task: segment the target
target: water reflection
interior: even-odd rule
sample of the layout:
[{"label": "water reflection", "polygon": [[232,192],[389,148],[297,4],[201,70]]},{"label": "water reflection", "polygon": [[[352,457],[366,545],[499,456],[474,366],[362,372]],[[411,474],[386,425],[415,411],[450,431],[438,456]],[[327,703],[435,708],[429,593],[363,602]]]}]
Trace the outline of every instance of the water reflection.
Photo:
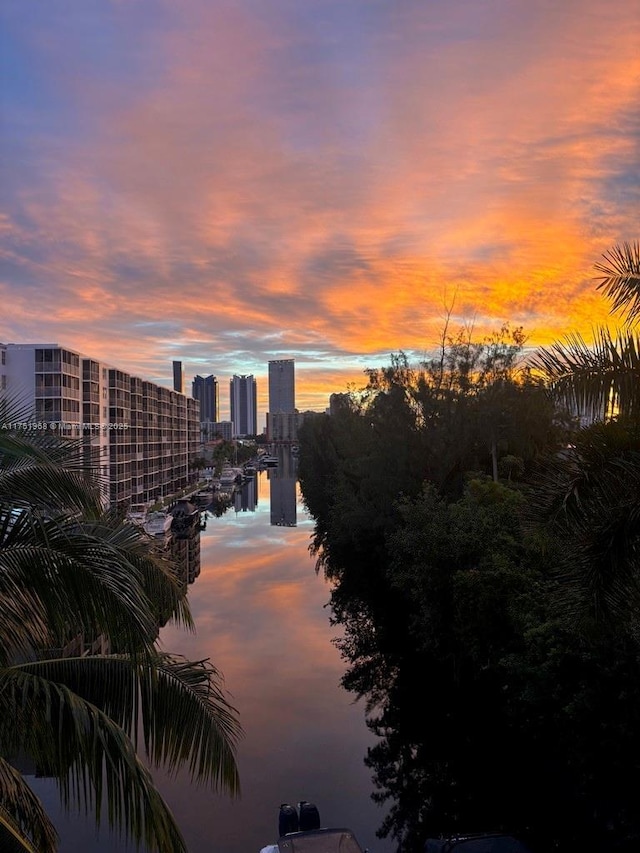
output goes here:
[{"label": "water reflection", "polygon": [[179,501],[171,512],[173,519],[165,547],[177,567],[180,579],[184,586],[192,584],[199,575],[201,570],[200,521],[201,515],[197,507],[187,501]]},{"label": "water reflection", "polygon": [[234,496],[234,504],[235,512],[255,512],[258,503],[257,480],[257,473],[250,476],[239,490],[237,490]]},{"label": "water reflection", "polygon": [[270,496],[270,516],[272,525],[280,526],[295,527],[297,523],[296,506],[297,460],[285,451],[280,450],[278,454],[278,466],[269,470]]},{"label": "water reflection", "polygon": [[[324,823],[351,826],[363,846],[380,853],[393,849],[391,844],[374,839],[384,813],[370,801],[371,781],[362,759],[373,740],[364,723],[364,711],[338,684],[344,668],[331,639],[333,632],[325,606],[330,594],[325,582],[315,574],[308,549],[313,524],[302,507],[294,479],[293,516],[289,502],[286,517],[294,520],[295,527],[271,522],[283,515],[281,503],[274,517],[270,500],[286,494],[290,502],[292,468],[260,473],[255,478],[255,502],[246,496],[247,511],[231,511],[218,518],[211,515],[199,537],[201,573],[188,592],[197,628],[194,636],[167,625],[160,635],[165,648],[194,659],[209,657],[222,672],[245,731],[238,755],[243,797],[235,802],[192,785],[185,773],[173,779],[156,770],[155,779],[176,815],[192,853],[255,853],[275,837],[279,802],[307,799],[317,803]],[[97,839],[91,825],[77,817],[60,820],[49,785],[45,790],[47,804],[62,834],[61,853],[84,850],[100,853],[128,853],[133,849],[104,830]]]}]

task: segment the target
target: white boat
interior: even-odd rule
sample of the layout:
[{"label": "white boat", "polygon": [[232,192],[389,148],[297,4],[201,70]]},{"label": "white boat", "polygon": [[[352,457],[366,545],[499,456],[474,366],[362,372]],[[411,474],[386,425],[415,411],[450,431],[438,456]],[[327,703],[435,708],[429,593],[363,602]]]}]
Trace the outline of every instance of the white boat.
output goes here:
[{"label": "white boat", "polygon": [[127,520],[132,523],[142,527],[146,519],[147,514],[146,511],[130,511],[127,515]]},{"label": "white boat", "polygon": [[219,482],[219,488],[223,491],[227,491],[242,483],[243,477],[242,470],[239,468],[226,468],[221,471]]},{"label": "white boat", "polygon": [[152,536],[160,536],[169,531],[173,520],[171,515],[163,511],[152,511],[147,514],[143,524],[145,531]]},{"label": "white boat", "polygon": [[346,828],[321,828],[316,830],[294,832],[281,837],[276,844],[263,848],[262,853],[297,853],[364,853],[353,832]]}]

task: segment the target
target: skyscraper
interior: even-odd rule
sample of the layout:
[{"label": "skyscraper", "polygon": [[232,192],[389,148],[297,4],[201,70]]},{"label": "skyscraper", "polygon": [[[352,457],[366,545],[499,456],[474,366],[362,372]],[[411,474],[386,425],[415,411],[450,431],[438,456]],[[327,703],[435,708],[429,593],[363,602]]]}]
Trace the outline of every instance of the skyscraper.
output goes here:
[{"label": "skyscraper", "polygon": [[269,413],[293,413],[295,409],[295,382],[294,359],[268,361],[269,389]]},{"label": "skyscraper", "polygon": [[173,386],[174,390],[182,394],[184,389],[183,383],[183,379],[182,362],[173,360]]},{"label": "skyscraper", "polygon": [[192,387],[192,397],[200,401],[200,419],[201,423],[212,423],[218,420],[219,399],[218,384],[216,377],[212,375],[205,377],[197,375],[193,378]]},{"label": "skyscraper", "polygon": [[251,375],[234,375],[230,381],[230,400],[231,420],[233,424],[234,436],[257,435],[257,387],[255,378]]}]

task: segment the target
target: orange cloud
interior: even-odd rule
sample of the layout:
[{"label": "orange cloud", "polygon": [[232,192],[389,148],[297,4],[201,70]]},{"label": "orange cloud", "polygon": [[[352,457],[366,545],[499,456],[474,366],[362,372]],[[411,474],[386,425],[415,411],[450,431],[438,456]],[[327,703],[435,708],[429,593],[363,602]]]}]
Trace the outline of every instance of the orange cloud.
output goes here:
[{"label": "orange cloud", "polygon": [[[236,371],[264,377],[270,357],[296,357],[300,408],[325,408],[329,392],[357,379],[368,358],[377,364],[395,350],[423,354],[437,343],[447,308],[461,322],[472,320],[480,336],[506,321],[524,325],[534,346],[606,318],[607,306],[594,292],[593,265],[612,243],[637,237],[638,127],[633,118],[640,86],[640,16],[632,2],[616,0],[605,9],[600,2],[484,4],[482,10],[463,3],[373,9],[356,3],[345,26],[315,19],[312,12],[273,3],[268,16],[234,4],[187,0],[178,21],[171,13],[143,34],[138,61],[147,74],[129,81],[88,75],[71,79],[72,55],[56,72],[57,42],[36,41],[55,81],[68,92],[72,110],[89,117],[80,134],[68,137],[36,174],[15,185],[2,225],[8,273],[1,279],[11,309],[0,321],[0,338],[57,339],[151,378],[169,377],[168,361],[179,356],[198,373],[202,364],[225,380]],[[121,3],[116,14],[123,27],[133,12]],[[34,146],[44,158],[46,137]]]}]

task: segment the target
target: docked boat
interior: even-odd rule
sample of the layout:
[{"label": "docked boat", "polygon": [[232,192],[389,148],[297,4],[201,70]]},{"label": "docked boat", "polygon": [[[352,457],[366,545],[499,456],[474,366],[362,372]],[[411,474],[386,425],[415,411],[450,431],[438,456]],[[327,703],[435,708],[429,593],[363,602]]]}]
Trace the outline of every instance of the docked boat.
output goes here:
[{"label": "docked boat", "polygon": [[173,519],[171,515],[163,511],[151,511],[147,513],[142,525],[147,534],[154,536],[162,536],[170,530]]},{"label": "docked boat", "polygon": [[129,522],[137,525],[143,527],[147,515],[146,511],[129,511],[126,517]]},{"label": "docked boat", "polygon": [[273,848],[278,853],[364,853],[352,831],[345,828],[321,828],[316,830],[302,831],[291,833],[280,838]]},{"label": "docked boat", "polygon": [[364,853],[351,829],[343,828],[321,828],[319,812],[315,805],[306,801],[301,801],[297,808],[285,803],[280,806],[278,825],[278,841],[262,848],[261,853]]},{"label": "docked boat", "polygon": [[219,480],[219,487],[221,491],[231,491],[235,489],[235,487],[241,484],[243,480],[243,474],[241,468],[233,468],[229,467],[222,470]]},{"label": "docked boat", "polygon": [[278,465],[279,460],[277,456],[269,455],[270,454],[265,454],[260,457],[260,464],[266,466],[273,466]]},{"label": "docked boat", "polygon": [[212,502],[214,496],[212,487],[208,487],[200,490],[191,496],[192,501],[199,506],[206,506]]}]

